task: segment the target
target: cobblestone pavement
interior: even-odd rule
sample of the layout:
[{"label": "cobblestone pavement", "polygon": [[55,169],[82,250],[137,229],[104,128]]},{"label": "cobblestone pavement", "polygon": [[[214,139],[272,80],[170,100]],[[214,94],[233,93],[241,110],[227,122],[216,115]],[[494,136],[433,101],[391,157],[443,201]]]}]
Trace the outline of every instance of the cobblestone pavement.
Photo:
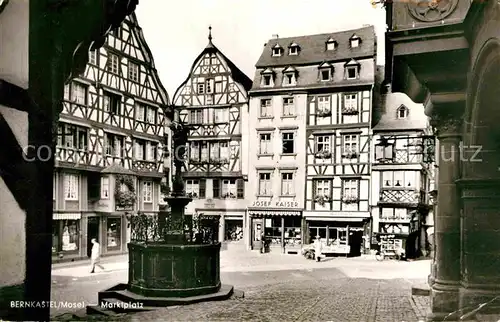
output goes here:
[{"label": "cobblestone pavement", "polygon": [[[245,291],[245,299],[220,302],[211,302],[176,308],[168,308],[129,317],[133,320],[149,320],[190,321],[194,320],[243,321],[247,320],[266,321],[310,320],[337,321],[418,321],[411,298],[411,285],[424,283],[429,272],[429,261],[414,262],[376,261],[372,258],[338,258],[328,259],[319,263],[306,259],[301,256],[277,254],[261,254],[249,252],[223,251],[221,255],[221,279],[223,283],[233,285],[237,289]],[[108,271],[90,275],[88,264],[65,266],[54,265],[53,275],[52,300],[59,302],[82,303],[89,305],[96,305],[98,292],[120,283],[126,283],[128,279],[126,256],[102,260]],[[53,316],[76,311],[70,308],[52,309]]]}]

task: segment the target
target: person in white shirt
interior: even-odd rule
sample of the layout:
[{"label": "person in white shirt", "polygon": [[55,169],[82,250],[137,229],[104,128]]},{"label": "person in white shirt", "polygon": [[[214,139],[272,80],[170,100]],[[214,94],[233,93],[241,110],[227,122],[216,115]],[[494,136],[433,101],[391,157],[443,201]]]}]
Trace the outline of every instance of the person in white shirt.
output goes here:
[{"label": "person in white shirt", "polygon": [[89,273],[94,273],[95,271],[95,266],[97,266],[102,270],[104,271],[106,269],[99,263],[100,261],[100,245],[94,237],[91,241],[92,245],[93,243],[91,254],[91,272]]}]

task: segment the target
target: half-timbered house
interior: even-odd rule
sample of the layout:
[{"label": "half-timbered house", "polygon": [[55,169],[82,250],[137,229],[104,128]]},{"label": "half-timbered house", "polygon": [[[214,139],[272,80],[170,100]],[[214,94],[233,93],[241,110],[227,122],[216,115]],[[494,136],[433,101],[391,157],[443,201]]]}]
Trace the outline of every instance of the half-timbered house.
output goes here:
[{"label": "half-timbered house", "polygon": [[[372,98],[376,67],[376,40],[373,26],[366,26],[359,29],[312,36],[305,41],[303,54],[307,59],[308,66],[303,67],[298,72],[308,79],[307,106],[306,180],[305,189],[305,205],[304,216],[305,220],[304,241],[310,244],[318,235],[329,245],[333,245],[332,250],[339,253],[358,255],[367,248],[370,232],[370,212],[369,208],[370,190],[370,138]],[[312,49],[307,50],[306,45]]]},{"label": "half-timbered house", "polygon": [[165,138],[166,109],[169,103],[167,94],[158,77],[150,51],[134,14],[126,18],[122,25],[109,34],[103,47],[89,52],[89,60],[84,73],[64,87],[63,108],[58,125],[53,197],[54,212],[53,229],[53,255],[66,258],[85,257],[91,252],[90,238],[95,238],[100,242],[103,254],[127,252],[126,244],[129,238],[126,215],[131,212],[157,213],[160,194],[160,182],[164,176],[164,151],[168,151],[168,142]]},{"label": "half-timbered house", "polygon": [[247,142],[241,139],[247,135],[246,114],[248,110],[247,92],[251,86],[251,80],[212,43],[211,28],[209,28],[209,43],[195,60],[188,76],[176,91],[173,101],[179,112],[180,120],[190,126],[188,155],[183,175],[185,182],[186,192],[195,199],[187,206],[186,216],[201,214],[220,216],[219,240],[239,240],[243,238],[244,216],[247,203],[245,196],[245,183],[248,165],[246,159],[248,149]]},{"label": "half-timbered house", "polygon": [[382,238],[385,242],[381,244],[386,252],[405,248],[408,257],[415,257],[424,253],[427,240],[426,231],[433,223],[429,205],[429,194],[434,171],[433,162],[434,151],[432,141],[431,130],[428,118],[425,114],[423,104],[416,104],[404,93],[388,93],[383,95],[380,117],[374,118],[373,135],[373,143],[374,159],[372,167],[372,195],[373,241],[379,244]]}]

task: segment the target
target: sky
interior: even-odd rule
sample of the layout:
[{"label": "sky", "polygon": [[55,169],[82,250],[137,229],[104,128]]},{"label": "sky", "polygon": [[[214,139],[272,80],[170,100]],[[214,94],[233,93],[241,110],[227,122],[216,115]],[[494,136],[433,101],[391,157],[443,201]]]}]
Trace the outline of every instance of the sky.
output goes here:
[{"label": "sky", "polygon": [[212,41],[233,63],[253,80],[255,65],[262,52],[264,44],[276,34],[281,38],[326,33],[357,28],[367,24],[374,25],[377,33],[378,55],[377,64],[383,64],[384,54],[383,36],[385,29],[385,10],[379,6],[374,9],[369,0],[181,0],[140,0],[136,12],[137,18],[152,53],[159,76],[171,100],[176,90],[187,77],[194,61],[208,43],[208,26],[212,26]]}]

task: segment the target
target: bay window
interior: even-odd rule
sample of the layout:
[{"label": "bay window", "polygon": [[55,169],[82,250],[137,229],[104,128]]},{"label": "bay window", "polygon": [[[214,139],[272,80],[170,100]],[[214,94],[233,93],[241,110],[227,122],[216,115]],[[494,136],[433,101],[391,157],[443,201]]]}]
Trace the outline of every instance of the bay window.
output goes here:
[{"label": "bay window", "polygon": [[147,182],[143,182],[143,202],[146,203],[152,203],[153,201],[153,183],[150,181],[145,181]]}]

